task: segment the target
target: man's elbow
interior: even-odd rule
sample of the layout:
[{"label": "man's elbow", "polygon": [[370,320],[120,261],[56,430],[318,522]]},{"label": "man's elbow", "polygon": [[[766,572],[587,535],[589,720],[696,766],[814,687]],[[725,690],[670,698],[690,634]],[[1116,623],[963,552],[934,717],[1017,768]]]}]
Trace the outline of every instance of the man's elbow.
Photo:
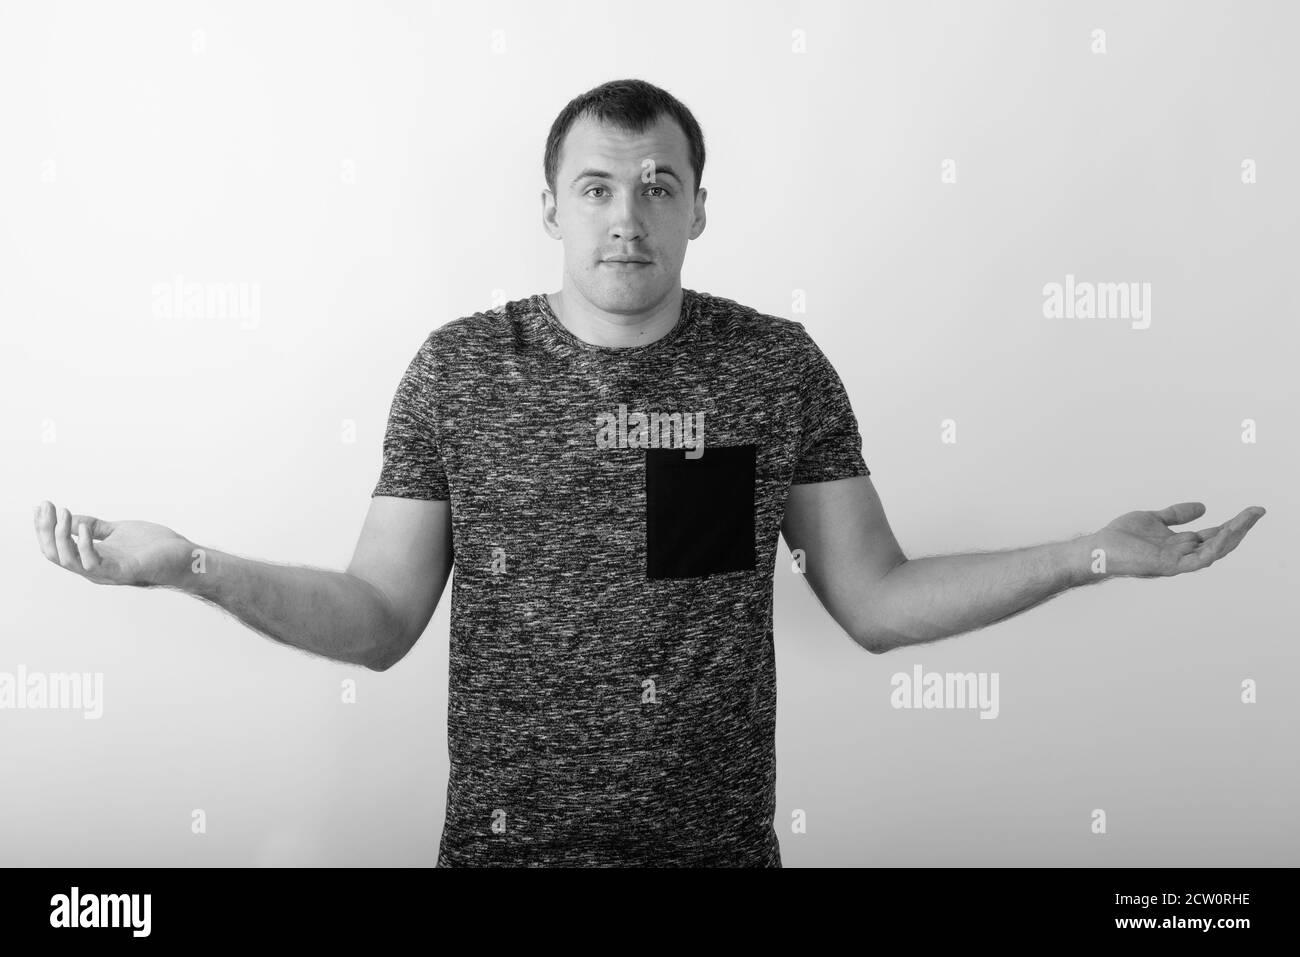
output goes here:
[{"label": "man's elbow", "polygon": [[889,606],[884,589],[886,577],[897,568],[906,563],[908,559],[900,555],[899,559],[883,574],[874,580],[865,602],[860,602],[857,610],[859,619],[849,633],[857,644],[873,654],[884,654],[909,642],[891,627],[892,622],[884,613]]},{"label": "man's elbow", "polygon": [[404,639],[395,640],[376,647],[366,658],[363,663],[366,668],[375,672],[383,672],[388,670],[405,657],[413,643]]},{"label": "man's elbow", "polygon": [[360,662],[368,669],[375,672],[383,672],[388,670],[405,657],[415,642],[407,630],[394,621],[385,633],[385,639],[371,646]]},{"label": "man's elbow", "polygon": [[841,626],[845,632],[855,644],[872,654],[881,654],[883,649],[878,630],[870,625],[864,625],[857,622],[842,622]]},{"label": "man's elbow", "polygon": [[884,654],[908,643],[908,639],[902,634],[879,621],[872,621],[864,625],[859,626],[850,633],[856,643],[874,655]]},{"label": "man's elbow", "polygon": [[858,645],[874,655],[884,654],[891,650],[894,646],[886,643],[882,637],[873,632],[865,632],[854,636],[854,640]]},{"label": "man's elbow", "polygon": [[374,582],[354,574],[354,578],[366,588],[374,603],[374,613],[366,620],[370,623],[364,627],[368,638],[352,661],[374,672],[386,671],[403,658],[419,636],[413,635],[410,623],[403,618],[386,592]]}]

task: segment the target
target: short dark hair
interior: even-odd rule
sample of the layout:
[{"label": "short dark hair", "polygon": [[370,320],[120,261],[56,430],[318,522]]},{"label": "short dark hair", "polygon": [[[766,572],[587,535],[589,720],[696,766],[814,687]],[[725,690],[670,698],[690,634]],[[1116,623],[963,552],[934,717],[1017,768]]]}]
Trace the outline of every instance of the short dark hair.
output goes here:
[{"label": "short dark hair", "polygon": [[547,140],[544,159],[544,173],[547,185],[554,194],[563,141],[572,125],[583,117],[611,125],[631,133],[642,133],[662,116],[668,116],[677,122],[688,140],[695,181],[695,189],[699,189],[705,161],[705,148],[702,130],[689,109],[665,90],[639,79],[625,79],[607,82],[572,99],[554,120]]}]

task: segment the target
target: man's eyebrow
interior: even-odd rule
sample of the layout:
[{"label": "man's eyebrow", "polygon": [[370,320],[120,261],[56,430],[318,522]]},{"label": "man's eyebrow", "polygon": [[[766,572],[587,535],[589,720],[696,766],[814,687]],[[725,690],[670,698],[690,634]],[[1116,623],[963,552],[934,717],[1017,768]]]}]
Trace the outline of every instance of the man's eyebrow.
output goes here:
[{"label": "man's eyebrow", "polygon": [[[579,173],[571,182],[571,187],[579,181],[588,177],[610,179],[614,179],[613,174],[603,170],[588,168]],[[653,167],[656,179],[660,176],[670,176],[677,180],[679,184],[684,182],[681,177],[672,167],[665,164],[657,164]]]}]

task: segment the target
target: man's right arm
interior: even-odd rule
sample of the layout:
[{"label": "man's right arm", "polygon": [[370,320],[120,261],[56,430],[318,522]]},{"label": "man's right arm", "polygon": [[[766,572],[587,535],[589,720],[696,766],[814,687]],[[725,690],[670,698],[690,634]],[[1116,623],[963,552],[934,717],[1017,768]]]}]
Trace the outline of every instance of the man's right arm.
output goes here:
[{"label": "man's right arm", "polygon": [[[164,526],[143,522],[108,522],[42,504],[36,516],[37,536],[46,558],[97,583],[172,587],[225,609],[251,628],[279,642],[326,657],[383,671],[407,654],[431,619],[447,580],[453,562],[449,501],[373,496],[352,561],[344,572],[262,562],[195,545]],[[84,524],[88,534],[70,535]]]},{"label": "man's right arm", "polygon": [[377,495],[373,498],[347,573],[375,590],[386,602],[396,621],[395,640],[377,650],[379,654],[367,665],[375,670],[386,670],[407,654],[426,628],[440,600],[454,562],[450,501],[415,499]]}]

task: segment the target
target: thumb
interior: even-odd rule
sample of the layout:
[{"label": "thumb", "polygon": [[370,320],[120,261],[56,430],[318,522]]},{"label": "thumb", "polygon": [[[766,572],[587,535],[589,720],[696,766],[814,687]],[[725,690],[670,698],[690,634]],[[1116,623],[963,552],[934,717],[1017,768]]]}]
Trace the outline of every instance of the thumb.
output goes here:
[{"label": "thumb", "polygon": [[71,529],[76,532],[84,522],[92,539],[102,540],[115,530],[116,524],[109,521],[98,519],[92,516],[74,513],[71,517]]},{"label": "thumb", "polygon": [[1199,502],[1185,502],[1172,505],[1155,513],[1158,518],[1167,525],[1183,524],[1202,516],[1206,510],[1204,504]]}]

